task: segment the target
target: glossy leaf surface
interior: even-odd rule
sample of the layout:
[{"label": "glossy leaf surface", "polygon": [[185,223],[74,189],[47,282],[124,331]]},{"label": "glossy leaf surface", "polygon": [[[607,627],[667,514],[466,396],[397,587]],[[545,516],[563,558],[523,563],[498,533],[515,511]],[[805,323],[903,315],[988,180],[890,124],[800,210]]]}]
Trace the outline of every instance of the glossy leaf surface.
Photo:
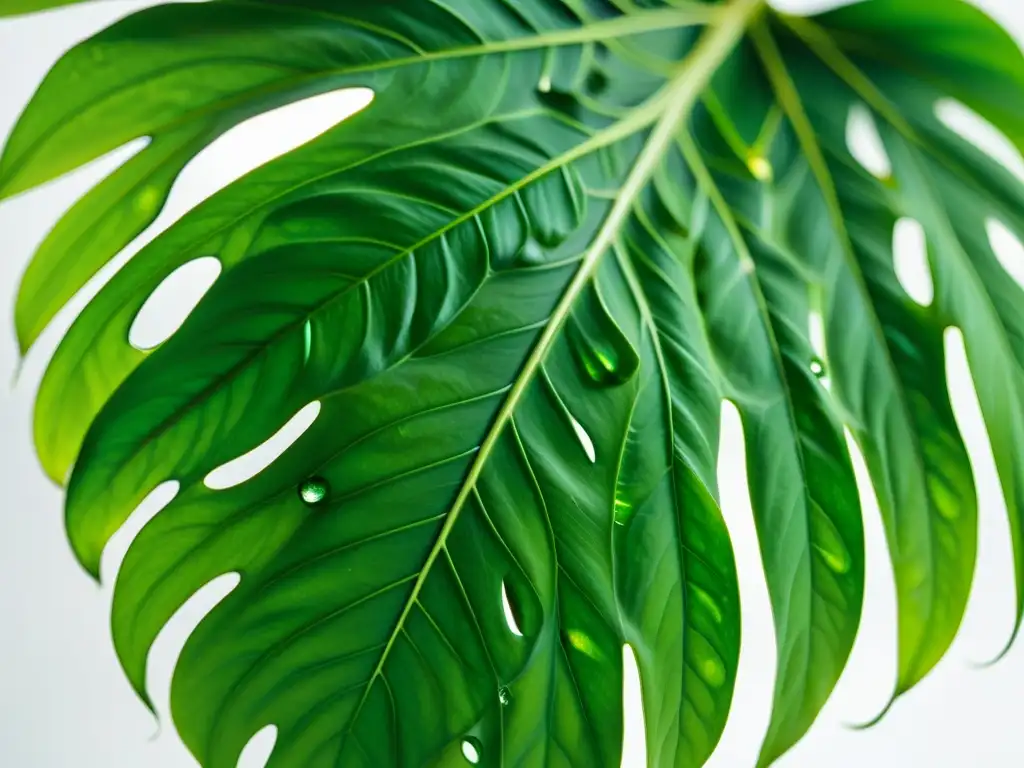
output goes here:
[{"label": "glossy leaf surface", "polygon": [[[1024,60],[992,21],[957,0],[873,0],[809,20],[778,15],[758,1],[615,3],[598,0],[391,0],[387,2],[215,0],[145,9],[79,45],[54,66],[11,134],[0,162],[0,195],[10,195],[50,180],[140,136],[150,142],[68,212],[35,256],[19,292],[16,323],[25,350],[72,295],[155,218],[179,171],[209,142],[250,116],[315,93],[361,85],[376,93],[367,109],[212,195],[139,252],[93,299],[64,338],[41,383],[35,442],[46,473],[67,485],[66,527],[77,558],[95,576],[104,546],[153,487],[176,479],[182,490],[134,539],[116,579],[112,622],[115,646],[133,687],[145,698],[146,657],[159,631],[192,594],[222,573],[239,572],[241,584],[198,625],[175,668],[171,705],[179,732],[204,768],[231,768],[249,739],[268,724],[279,729],[270,767],[459,765],[618,766],[622,747],[622,647],[628,643],[639,664],[650,766],[701,766],[719,741],[730,707],[740,644],[739,597],[732,549],[717,501],[718,426],[723,399],[735,403],[743,423],[751,501],[774,620],[779,659],[771,720],[759,759],[767,765],[799,740],[829,698],[856,638],[864,589],[863,522],[843,427],[863,450],[885,524],[897,584],[899,671],[893,698],[919,681],[946,652],[962,619],[975,561],[977,514],[972,474],[945,390],[944,329],[962,329],[1011,516],[1019,595],[1024,594],[1024,463],[1024,301],[988,246],[984,221],[993,215],[1022,237],[1020,183],[935,119],[937,98],[959,97],[1020,145]],[[131,347],[127,334],[145,300],[180,266],[212,255],[222,274],[175,335],[151,351]],[[920,307],[902,289],[893,266],[893,226],[902,215],[925,229],[936,300]],[[228,487],[203,483],[211,472],[260,446],[312,402],[320,405],[314,423],[261,473]],[[892,178],[877,178],[857,163],[846,144],[847,115],[866,104],[891,160]],[[811,348],[811,314],[823,317],[825,354]],[[960,34],[978,46],[948,46]]]}]

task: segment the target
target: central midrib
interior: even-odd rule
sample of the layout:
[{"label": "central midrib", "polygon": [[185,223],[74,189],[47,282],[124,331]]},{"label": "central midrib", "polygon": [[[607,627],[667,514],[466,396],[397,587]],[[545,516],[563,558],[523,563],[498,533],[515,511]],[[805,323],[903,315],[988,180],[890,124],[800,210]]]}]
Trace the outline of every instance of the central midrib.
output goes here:
[{"label": "central midrib", "polygon": [[433,547],[428,555],[376,666],[352,715],[339,747],[339,757],[370,693],[388,658],[395,641],[400,634],[437,557],[442,552],[468,498],[504,428],[510,420],[520,400],[555,341],[575,301],[593,276],[604,255],[613,244],[622,226],[628,219],[637,198],[646,186],[689,114],[694,103],[720,65],[739,42],[749,24],[757,18],[765,6],[765,0],[738,0],[723,11],[717,25],[708,29],[690,54],[682,63],[656,102],[657,108],[654,127],[598,233],[587,250],[573,279],[567,287],[490,428],[464,481]]}]

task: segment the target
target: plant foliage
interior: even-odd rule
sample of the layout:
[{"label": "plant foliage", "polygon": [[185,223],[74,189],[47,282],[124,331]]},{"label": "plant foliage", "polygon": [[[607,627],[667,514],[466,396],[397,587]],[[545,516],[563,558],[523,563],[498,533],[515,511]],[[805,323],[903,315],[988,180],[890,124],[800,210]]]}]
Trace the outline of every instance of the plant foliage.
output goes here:
[{"label": "plant foliage", "polygon": [[[459,765],[465,744],[482,765],[616,767],[621,755],[623,645],[635,652],[642,683],[650,766],[700,766],[720,739],[732,697],[741,633],[737,573],[715,486],[720,408],[727,398],[742,416],[752,506],[774,618],[779,668],[761,763],[770,763],[806,733],[841,675],[857,631],[864,588],[863,522],[843,427],[864,453],[886,529],[898,596],[898,673],[893,699],[916,684],[945,653],[961,621],[975,563],[977,516],[972,474],[946,393],[943,331],[961,329],[1011,519],[1018,595],[1024,595],[1024,295],[999,264],[984,233],[988,216],[1024,237],[1024,194],[1018,180],[935,118],[936,100],[955,97],[1024,145],[1024,58],[997,24],[960,0],[871,0],[808,19],[776,13],[757,0],[217,0],[154,7],[131,15],[73,48],[52,68],[11,133],[0,161],[0,196],[28,190],[142,136],[149,143],[69,209],[34,256],[17,296],[16,327],[23,352],[81,287],[154,219],[183,166],[224,131],[259,112],[321,92],[362,85],[376,94],[369,108],[212,195],[136,254],[90,302],[62,341],[41,383],[35,420],[36,447],[48,476],[67,485],[66,526],[76,557],[96,577],[104,545],[156,485],[175,479],[181,491],[133,540],[114,587],[113,642],[131,683],[143,698],[147,654],[159,630],[193,593],[221,574],[239,572],[241,584],[204,619],[186,644],[172,679],[172,711],[180,734],[204,768],[233,768],[245,743],[266,724],[279,728],[270,768]],[[127,333],[144,300],[179,266],[211,255],[223,273],[179,331],[154,350],[133,349]],[[259,445],[313,401],[321,405],[315,423],[264,472],[225,490],[206,486],[208,473]],[[935,300],[923,307],[906,295],[893,269],[893,227],[905,215],[925,229]],[[869,109],[893,168],[883,179],[860,166],[846,143],[851,108]],[[0,14],[27,12],[69,1],[6,0]],[[824,347],[811,346],[811,316],[823,318]]]}]

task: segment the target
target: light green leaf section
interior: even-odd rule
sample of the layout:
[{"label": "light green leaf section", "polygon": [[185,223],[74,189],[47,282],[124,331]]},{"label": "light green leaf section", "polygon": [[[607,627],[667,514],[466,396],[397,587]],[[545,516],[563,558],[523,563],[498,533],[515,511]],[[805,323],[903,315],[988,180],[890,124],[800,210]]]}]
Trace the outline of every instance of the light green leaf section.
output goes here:
[{"label": "light green leaf section", "polygon": [[[895,69],[878,69],[881,18],[865,7],[829,14],[826,21],[841,28],[835,39],[850,49],[846,52],[820,27],[806,21],[791,20],[789,24],[839,80],[830,84],[845,87],[875,110],[898,185],[879,194],[892,215],[911,215],[925,227],[933,276],[939,293],[930,311],[913,310],[933,327],[931,376],[938,377],[943,369],[940,335],[945,324],[956,324],[968,338],[968,356],[989,434],[1007,506],[1015,561],[1017,602],[1016,637],[1024,612],[1024,538],[1022,534],[1024,473],[1018,448],[1024,435],[1021,394],[1019,287],[1007,276],[993,254],[985,232],[986,215],[1015,222],[1009,226],[1020,233],[1021,185],[1004,169],[953,134],[934,117],[934,101],[945,95],[956,95],[996,123],[1019,146],[1019,124],[1003,100],[985,100],[997,90],[1024,81],[1024,57],[1007,35],[977,10],[958,3],[938,3],[933,11],[941,19],[956,19],[959,40],[965,36],[976,42],[968,48],[973,58],[962,61],[949,58],[949,50],[926,36],[912,35],[913,44],[893,58],[893,47],[883,60],[900,65]],[[963,510],[974,506],[967,464],[950,415],[928,418],[946,424],[941,479],[931,492],[939,511],[932,549],[959,558],[960,583],[935,584],[936,607],[928,621],[935,629],[935,641],[927,643],[928,632],[908,630],[901,634],[901,652],[905,652],[896,691],[905,691],[921,678],[942,655],[958,628],[969,589],[976,535],[976,518],[962,519]],[[935,23],[916,12],[901,17],[912,27]],[[904,579],[909,588],[916,580],[916,568],[910,566]],[[865,30],[871,30],[877,45],[863,47]],[[907,645],[907,639],[920,646],[915,655]],[[945,402],[945,394],[938,393],[931,399]],[[889,3],[896,12],[906,3]]]},{"label": "light green leaf section", "polygon": [[785,751],[805,732],[831,692],[849,655],[859,622],[864,586],[864,541],[856,487],[839,424],[830,413],[826,393],[811,370],[814,357],[807,337],[808,289],[790,265],[762,246],[757,260],[692,140],[685,138],[681,147],[703,197],[694,204],[707,207],[701,304],[728,396],[739,409],[745,433],[750,493],[776,625],[778,660],[772,720],[760,760],[768,764]]},{"label": "light green leaf section", "polygon": [[0,17],[5,17],[14,16],[71,5],[86,1],[87,0],[0,0]]},{"label": "light green leaf section", "polygon": [[[980,13],[955,0],[874,0],[809,21],[776,14],[759,1],[610,3],[603,0],[391,0],[387,2],[218,0],[145,9],[75,47],[52,69],[12,132],[0,161],[0,198],[37,186],[142,136],[149,143],[68,211],[37,252],[20,286],[15,324],[24,351],[82,286],[154,219],[180,170],[211,141],[248,117],[309,95],[357,85],[375,90],[370,107],[205,200],[132,258],[85,308],[59,346],[39,388],[34,438],[45,472],[67,486],[66,525],[75,556],[95,577],[105,544],[156,485],[176,479],[181,491],[134,539],[116,579],[112,622],[115,647],[132,685],[144,700],[147,656],[160,630],[193,593],[221,574],[239,572],[240,584],[190,636],[173,675],[172,714],[183,739],[204,768],[233,768],[248,739],[267,724],[279,728],[270,768],[460,765],[467,742],[486,766],[617,767],[622,759],[622,646],[630,645],[640,670],[649,766],[701,766],[724,731],[739,662],[740,604],[731,544],[717,503],[718,419],[723,398],[742,414],[752,506],[779,652],[772,710],[758,764],[771,764],[809,730],[841,675],[856,636],[864,590],[863,521],[843,432],[847,427],[864,453],[882,514],[897,586],[898,695],[916,684],[946,652],[963,617],[976,555],[977,513],[971,469],[948,402],[942,336],[950,324],[962,329],[1012,521],[1019,605],[1024,606],[1024,357],[1021,291],[1003,272],[984,235],[988,215],[1024,235],[1024,195],[1017,181],[934,119],[935,98],[958,96],[1021,145],[1024,64],[1006,34]],[[151,352],[131,348],[127,333],[144,302],[176,268],[205,255],[220,259],[222,275],[177,333]],[[893,270],[892,231],[898,216],[914,216],[927,231],[936,301],[922,308],[905,295]],[[312,401],[321,406],[315,423],[261,474],[221,491],[204,485],[208,473],[258,446]],[[846,115],[858,101],[872,108],[893,165],[892,179],[876,179],[856,163],[845,143]],[[824,346],[812,348],[811,315],[823,318]],[[304,501],[298,490],[312,481],[326,493]],[[17,1],[0,15],[44,7]]]}]

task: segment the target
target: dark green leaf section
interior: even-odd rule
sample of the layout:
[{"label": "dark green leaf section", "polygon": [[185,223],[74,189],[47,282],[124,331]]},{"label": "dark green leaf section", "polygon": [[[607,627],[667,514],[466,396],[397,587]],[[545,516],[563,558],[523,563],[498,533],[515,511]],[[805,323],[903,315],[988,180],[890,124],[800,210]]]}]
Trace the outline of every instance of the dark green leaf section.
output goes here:
[{"label": "dark green leaf section", "polygon": [[[214,248],[233,269],[191,321],[149,364],[127,380],[94,424],[79,456],[91,469],[74,475],[69,486],[68,525],[82,561],[95,570],[104,541],[146,493],[148,483],[172,476],[188,483],[260,443],[277,426],[281,410],[292,413],[323,394],[371,376],[412,353],[465,307],[492,265],[498,267],[552,245],[578,228],[583,214],[580,189],[568,171],[560,168],[518,196],[514,191],[551,157],[582,139],[580,134],[554,118],[532,111],[494,109],[495,114],[438,135],[436,140],[378,154],[371,145],[346,166],[318,151],[315,164],[288,163],[286,179],[252,179],[258,197],[235,214],[245,199],[240,193],[229,200],[234,227],[228,231],[214,199],[210,214],[198,208],[198,229],[211,219],[219,225],[215,242],[237,247],[235,254]],[[122,334],[131,318],[121,300],[136,295],[135,275],[143,276],[153,254],[176,253],[166,245],[138,257],[78,321],[76,332],[102,327],[111,339]],[[179,367],[187,360],[195,365],[199,339],[215,343],[182,388]],[[384,125],[347,124],[369,136],[384,136]],[[112,347],[95,334],[92,346],[101,355]],[[312,351],[304,358],[307,322]],[[479,253],[478,261],[467,261],[467,252]],[[503,71],[488,67],[489,80]],[[341,151],[352,154],[357,148],[347,143]],[[177,260],[187,260],[187,253],[177,249]],[[389,116],[374,110],[366,118]]]},{"label": "dark green leaf section", "polygon": [[[898,591],[898,696],[923,678],[953,642],[969,593],[976,548],[976,502],[970,468],[945,391],[944,331],[962,329],[1009,511],[1017,565],[1018,605],[1024,608],[1024,325],[1021,289],[1006,276],[984,234],[989,216],[1024,236],[1021,184],[934,118],[937,97],[958,97],[1022,145],[1024,61],[1008,37],[981,13],[957,1],[873,0],[810,21],[777,15],[753,0],[720,4],[589,0],[392,0],[388,2],[220,0],[143,10],[74,48],[51,71],[15,128],[0,159],[0,197],[39,185],[142,136],[149,143],[69,210],[40,248],[22,283],[15,321],[24,350],[90,277],[154,219],[179,172],[200,149],[248,117],[307,96],[356,85],[375,90],[369,108],[210,197],[132,258],[77,318],[45,373],[36,407],[36,443],[47,474],[68,485],[67,528],[76,556],[95,575],[107,541],[155,486],[176,479],[181,491],[133,540],[114,587],[113,641],[134,688],[145,698],[146,657],[160,629],[194,592],[221,574],[239,572],[242,581],[189,638],[174,675],[171,707],[183,738],[205,768],[232,768],[249,737],[270,723],[279,729],[270,767],[461,765],[464,739],[487,765],[612,767],[621,763],[624,645],[639,663],[650,766],[700,766],[722,735],[735,683],[740,632],[737,575],[716,492],[719,408],[727,397],[742,415],[752,505],[778,640],[777,684],[760,764],[772,763],[810,728],[841,674],[857,631],[865,579],[862,521],[843,426],[864,452],[884,521]],[[174,269],[205,255],[219,258],[222,276],[177,333],[151,352],[131,348],[127,334],[142,304]],[[258,446],[314,400],[321,405],[316,422],[265,471],[224,491],[206,487],[207,474]],[[900,215],[918,219],[927,233],[936,300],[924,308],[906,296],[893,270],[893,227]],[[846,115],[859,101],[871,108],[893,165],[892,179],[876,179],[857,164],[846,144]],[[0,16],[52,6],[16,0]],[[812,349],[812,317],[822,317],[823,348]],[[324,498],[299,495],[312,482]]]},{"label": "dark green leaf section", "polygon": [[[280,730],[272,765],[424,765],[469,737],[482,747],[485,764],[617,765],[621,759],[621,648],[628,641],[640,660],[647,698],[663,707],[648,736],[657,764],[701,764],[724,728],[738,649],[738,599],[730,545],[713,496],[718,397],[703,346],[688,339],[665,355],[652,337],[678,317],[698,318],[666,274],[685,274],[667,246],[646,243],[644,275],[631,288],[610,261],[571,306],[562,298],[582,267],[603,255],[590,244],[630,208],[627,197],[616,208],[588,189],[639,188],[635,140],[602,149],[622,128],[591,129],[537,104],[516,82],[536,83],[543,58],[529,56],[514,70],[503,57],[481,63],[490,82],[508,80],[454,131],[344,166],[315,144],[331,174],[312,174],[291,156],[246,179],[265,201],[252,218],[237,215],[238,199],[222,193],[192,215],[198,233],[209,226],[227,269],[177,335],[125,378],[90,429],[69,486],[69,529],[83,562],[94,568],[106,539],[153,484],[173,475],[185,489],[134,541],[118,578],[114,611],[115,641],[130,678],[142,693],[147,652],[162,625],[196,588],[229,569],[241,572],[244,583],[209,616],[184,649],[173,683],[173,709],[182,736],[205,766],[233,765],[249,736],[270,721]],[[200,485],[207,472],[257,443],[313,398],[323,405],[315,425],[266,473],[220,493]],[[425,125],[406,104],[390,113],[386,91],[351,127],[377,118],[399,137],[401,125]],[[572,311],[538,371],[519,372],[558,312]],[[130,285],[157,247],[143,253],[106,290],[106,301],[119,312],[119,279]],[[307,507],[296,490],[313,475],[331,489],[327,501]],[[523,637],[510,629],[500,611],[503,588],[514,605]],[[188,220],[155,244],[186,259],[195,252],[168,244]],[[283,170],[313,181],[281,180],[282,195],[267,181]],[[692,382],[706,394],[701,408],[682,399]],[[205,361],[181,388],[184,359]],[[634,541],[665,551],[653,563]],[[652,281],[656,311],[646,303],[642,281]],[[335,590],[336,577],[363,574]],[[448,85],[452,73],[428,69]]]},{"label": "dark green leaf section", "polygon": [[[580,88],[579,98],[586,98],[586,73],[611,69],[589,45],[568,45],[551,52],[526,53],[514,59],[462,55],[458,60],[421,63],[414,56],[404,67],[388,66],[369,81],[371,72],[329,86],[370,84],[379,90],[372,114],[358,115],[292,155],[289,163],[259,170],[236,187],[239,193],[204,204],[140,254],[79,320],[51,364],[37,401],[35,435],[39,455],[50,478],[63,483],[90,421],[124,378],[146,355],[125,346],[123,338],[143,300],[172,269],[192,258],[217,253],[226,269],[246,251],[246,227],[257,227],[266,204],[342,169],[471,127],[477,121],[494,117],[494,111],[536,110],[547,103],[554,87]],[[28,271],[21,294],[27,303],[18,314],[40,331],[66,299],[136,230],[135,225],[107,229],[99,201],[81,202],[83,216],[61,223]],[[147,82],[157,96],[136,93],[118,100],[153,105],[153,99],[172,99],[163,109],[169,110],[175,124],[191,114],[171,98],[176,92],[150,71],[165,54],[132,43],[135,35],[151,35],[154,28],[167,32],[166,48],[174,50],[175,77],[194,78],[189,61],[202,61],[212,20],[203,14],[228,12],[196,5],[176,9],[177,38],[170,20],[157,23],[144,14],[171,12],[162,7],[132,17],[99,36],[117,41],[125,35],[125,55],[114,42],[106,75],[90,69],[77,77],[96,83],[113,78],[112,93]],[[142,109],[135,126],[116,105],[97,101],[96,125],[77,123],[93,113],[87,108],[72,119],[66,113],[50,114],[56,107],[45,82],[5,149],[6,167],[29,163],[37,148],[49,162],[64,162],[46,178],[153,128],[153,108]],[[79,66],[99,66],[91,52],[95,39],[72,52],[50,76],[57,91],[67,90]],[[139,186],[131,178],[136,163],[148,168],[162,140],[158,134],[154,142],[90,195],[108,187]],[[232,46],[236,57],[249,48],[253,18],[248,16],[235,37],[217,37],[217,46]],[[610,106],[633,103],[652,91],[659,79],[644,78],[630,94],[609,92]],[[74,236],[80,229],[104,234],[95,251],[76,251],[72,267],[68,267],[69,252],[58,243],[83,247],[87,242]],[[446,110],[409,119],[408,94],[447,105]],[[81,140],[50,146],[51,122],[74,126]],[[425,5],[399,3],[394,24],[412,27]],[[69,154],[85,145],[89,135],[99,142],[87,157]],[[485,26],[494,38],[507,9]],[[659,44],[669,50],[680,45],[678,35]],[[527,36],[518,46],[544,48]],[[276,27],[269,26],[261,33],[276,41]],[[226,29],[237,26],[230,15],[219,23]],[[447,42],[453,49],[465,42],[461,38]],[[203,93],[189,89],[190,98],[199,99]],[[632,71],[628,65],[620,65],[619,75]],[[112,134],[112,120],[124,134]],[[297,12],[270,8],[265,13]],[[521,19],[507,34],[521,30]],[[654,24],[643,15],[641,27]],[[221,80],[208,77],[211,89]],[[538,93],[541,80],[550,90]],[[555,78],[547,73],[556,62]],[[339,30],[340,45],[348,40]]]},{"label": "dark green leaf section", "polygon": [[[319,420],[268,472],[227,491],[213,492],[194,482],[135,539],[118,579],[113,620],[119,653],[141,692],[146,654],[160,627],[196,588],[226,570],[240,570],[244,582],[203,624],[186,646],[176,672],[172,696],[178,729],[205,766],[233,765],[246,739],[268,721],[280,728],[272,765],[423,765],[463,734],[479,740],[486,763],[618,766],[621,740],[621,654],[624,641],[636,649],[652,714],[647,733],[656,765],[701,764],[718,740],[728,708],[738,648],[738,595],[727,536],[713,494],[718,401],[703,345],[675,337],[674,319],[698,320],[668,275],[685,276],[666,243],[639,240],[634,284],[610,261],[576,306],[566,328],[494,445],[456,523],[435,548],[467,472],[518,370],[578,265],[576,257],[608,210],[598,199],[584,218],[582,190],[559,175],[557,184],[544,177],[523,190],[522,200],[543,200],[548,223],[559,203],[576,233],[561,245],[545,237],[547,251],[535,239],[537,210],[498,204],[488,210],[505,234],[520,217],[525,231],[512,254],[502,253],[498,237],[463,241],[449,272],[475,274],[474,261],[490,267],[451,322],[434,330],[413,354],[322,395]],[[263,250],[216,287],[256,312],[262,299],[248,271],[280,263],[281,252]],[[190,349],[220,351],[226,343],[209,332],[224,320],[199,311],[176,338],[202,327]],[[327,504],[303,506],[295,488],[310,474],[325,478],[332,492]],[[277,212],[273,236],[301,220],[307,233],[320,199]],[[333,349],[315,333],[303,376],[312,376]],[[499,608],[504,583],[524,637],[512,634]],[[387,328],[354,326],[353,337],[373,342]],[[704,408],[681,398],[693,386],[705,391]],[[174,340],[154,355],[152,368],[173,357]],[[398,280],[382,301],[406,303]],[[346,573],[365,574],[341,589],[334,583]],[[112,404],[150,367],[148,363],[120,389]],[[307,242],[292,235],[292,264]],[[355,216],[346,226],[366,226],[367,217]],[[307,285],[323,276],[304,269]]]}]

